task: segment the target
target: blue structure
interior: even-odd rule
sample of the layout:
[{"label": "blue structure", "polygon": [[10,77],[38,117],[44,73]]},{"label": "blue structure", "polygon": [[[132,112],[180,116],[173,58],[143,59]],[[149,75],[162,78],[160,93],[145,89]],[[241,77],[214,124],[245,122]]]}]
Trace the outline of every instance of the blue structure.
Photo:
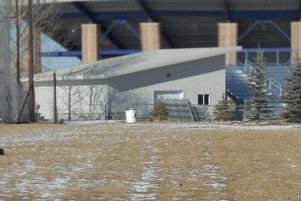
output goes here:
[{"label": "blue structure", "polygon": [[[60,15],[60,19],[68,26],[72,23],[72,27],[79,27],[83,22],[88,23],[99,24],[103,35],[101,36],[100,43],[101,48],[100,55],[108,57],[139,52],[140,46],[140,38],[138,26],[140,22],[157,22],[161,24],[161,28],[162,48],[180,48],[203,47],[210,47],[217,46],[217,23],[224,22],[234,22],[238,24],[238,45],[243,46],[243,52],[239,53],[238,60],[242,62],[251,58],[259,43],[264,52],[268,57],[269,62],[277,65],[290,63],[291,46],[290,29],[290,22],[301,20],[301,3],[294,0],[290,0],[270,3],[258,0],[241,1],[233,0],[223,0],[217,1],[203,0],[199,2],[191,0],[179,0],[162,2],[147,0],[126,1],[122,0],[112,1],[66,2],[63,0],[58,0],[63,2],[63,11]],[[44,52],[40,54],[43,57],[70,56],[81,56],[79,36],[78,35],[71,39],[72,43],[67,52]]]}]

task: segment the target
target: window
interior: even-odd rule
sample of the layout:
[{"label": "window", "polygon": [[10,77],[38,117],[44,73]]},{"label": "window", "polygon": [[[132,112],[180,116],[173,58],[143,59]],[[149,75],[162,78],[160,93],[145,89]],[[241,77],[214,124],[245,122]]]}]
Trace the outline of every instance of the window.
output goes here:
[{"label": "window", "polygon": [[203,105],[204,101],[203,100],[203,95],[202,94],[200,95],[199,93],[198,98],[198,105]]},{"label": "window", "polygon": [[198,105],[209,105],[209,94],[199,94],[198,97]]},{"label": "window", "polygon": [[209,105],[209,94],[205,94],[204,97],[204,105]]}]

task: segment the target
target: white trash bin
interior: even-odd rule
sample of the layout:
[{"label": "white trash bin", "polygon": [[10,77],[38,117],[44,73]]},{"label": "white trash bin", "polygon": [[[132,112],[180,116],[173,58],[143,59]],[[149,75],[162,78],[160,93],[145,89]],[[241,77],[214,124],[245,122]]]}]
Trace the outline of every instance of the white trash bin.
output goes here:
[{"label": "white trash bin", "polygon": [[136,121],[136,113],[135,108],[129,108],[125,111],[126,115],[126,122],[129,123],[135,123]]}]

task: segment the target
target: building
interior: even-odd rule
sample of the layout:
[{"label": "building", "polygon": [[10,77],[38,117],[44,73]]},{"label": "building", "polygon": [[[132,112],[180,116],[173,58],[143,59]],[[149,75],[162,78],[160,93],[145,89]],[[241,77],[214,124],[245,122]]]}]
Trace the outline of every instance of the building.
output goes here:
[{"label": "building", "polygon": [[[40,37],[35,37],[36,51],[40,53],[40,57],[75,57],[80,58],[83,64],[93,63],[101,59],[161,49],[241,46],[242,49],[232,54],[226,54],[225,60],[226,70],[226,89],[236,103],[243,105],[252,95],[249,88],[251,78],[252,62],[259,45],[262,50],[268,66],[267,70],[266,91],[273,96],[273,107],[277,108],[282,107],[283,103],[282,97],[284,93],[286,84],[285,78],[294,62],[296,57],[301,55],[301,22],[300,1],[294,0],[277,0],[273,1],[251,0],[170,0],[163,1],[152,0],[56,0],[57,8],[53,14],[58,14],[53,27],[40,30],[65,47],[67,51],[55,51],[43,52],[39,51]],[[35,63],[39,64],[39,58],[36,53]],[[44,0],[49,4],[54,1]]]},{"label": "building", "polygon": [[[277,0],[273,1],[251,0],[169,0],[162,1],[158,0],[94,0],[89,1],[83,0],[56,0],[58,7],[59,17],[56,28],[45,30],[46,34],[66,47],[69,51],[44,52],[40,55],[44,57],[71,56],[81,56],[84,63],[89,62],[87,54],[94,60],[98,57],[109,57],[123,55],[151,49],[191,48],[208,47],[243,46],[242,50],[227,59],[227,64],[238,65],[252,59],[259,43],[267,58],[269,63],[278,64],[290,64],[292,51],[293,56],[301,50],[301,23],[300,0]],[[88,37],[94,39],[88,41]],[[51,3],[54,1],[44,0]]]},{"label": "building", "polygon": [[[176,99],[188,99],[192,105],[203,105],[212,106],[216,105],[226,91],[225,54],[234,53],[242,48],[238,47],[230,47],[228,48],[206,48],[172,49],[150,51],[113,58],[101,60],[96,62],[58,70],[56,73],[57,79],[57,103],[59,118],[72,120],[111,119],[124,119],[124,113],[127,108],[134,107],[137,111],[138,118],[148,118],[153,105],[159,98]],[[47,119],[53,119],[54,97],[53,76],[53,72],[48,72],[35,75],[35,81],[36,103],[39,107],[39,113]]]}]

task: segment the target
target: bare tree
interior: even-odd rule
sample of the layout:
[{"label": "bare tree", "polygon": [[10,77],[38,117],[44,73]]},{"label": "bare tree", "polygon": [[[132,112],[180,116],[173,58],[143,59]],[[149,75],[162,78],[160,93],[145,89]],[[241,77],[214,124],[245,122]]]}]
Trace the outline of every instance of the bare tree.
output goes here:
[{"label": "bare tree", "polygon": [[104,118],[103,117],[105,109],[104,92],[105,88],[102,86],[91,85],[89,86],[76,86],[71,85],[59,87],[58,100],[59,104],[58,108],[60,114],[67,114],[68,120],[92,120]]},{"label": "bare tree", "polygon": [[[14,28],[14,33],[11,38],[11,42],[12,48],[11,47],[12,61],[14,67],[17,79],[22,76],[26,76],[28,72],[22,72],[22,69],[19,69],[23,66],[26,65],[27,59],[23,57],[24,53],[28,52],[28,32],[29,28],[28,19],[28,0],[13,0],[12,20],[12,28]],[[46,0],[34,0],[32,13],[33,17],[34,37],[36,37],[35,43],[34,45],[36,50],[35,53],[35,57],[39,57],[40,46],[43,41],[39,42],[41,33],[44,33],[50,37],[52,37],[53,30],[57,30],[61,27],[60,20],[57,19],[60,17],[60,4],[54,2],[50,3],[47,3]],[[36,63],[35,65],[42,65]],[[35,67],[40,68],[40,66]]]}]

